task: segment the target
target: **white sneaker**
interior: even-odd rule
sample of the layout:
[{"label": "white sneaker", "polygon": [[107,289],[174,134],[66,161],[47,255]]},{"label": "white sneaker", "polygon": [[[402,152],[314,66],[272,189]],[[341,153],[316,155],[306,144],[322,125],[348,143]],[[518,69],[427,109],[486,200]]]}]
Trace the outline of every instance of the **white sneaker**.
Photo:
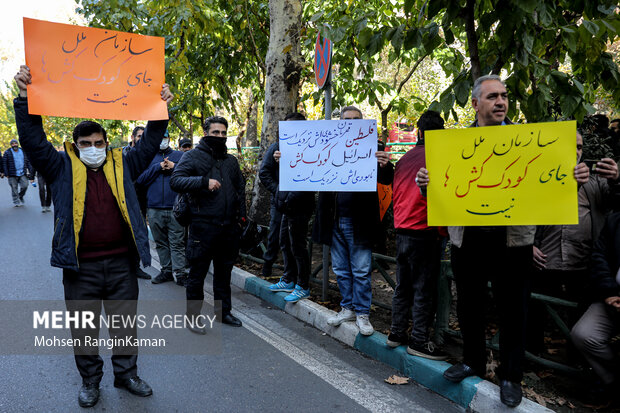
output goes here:
[{"label": "white sneaker", "polygon": [[356,324],[359,329],[360,333],[365,336],[369,336],[373,334],[374,333],[374,329],[372,325],[369,320],[369,316],[365,314],[361,315],[357,315],[356,318]]},{"label": "white sneaker", "polygon": [[342,308],[340,312],[335,316],[330,318],[327,320],[327,324],[331,326],[338,326],[342,324],[343,322],[348,321],[352,321],[356,319],[355,313],[351,310],[346,308]]}]

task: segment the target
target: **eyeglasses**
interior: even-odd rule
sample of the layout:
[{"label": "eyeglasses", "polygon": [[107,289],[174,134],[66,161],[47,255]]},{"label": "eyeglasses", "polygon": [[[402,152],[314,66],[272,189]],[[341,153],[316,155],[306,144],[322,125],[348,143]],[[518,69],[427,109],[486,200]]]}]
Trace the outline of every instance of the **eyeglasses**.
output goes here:
[{"label": "eyeglasses", "polygon": [[91,147],[94,145],[97,148],[103,148],[106,146],[106,142],[103,140],[97,141],[93,143],[89,141],[84,140],[82,141],[78,141],[77,144],[78,147],[83,149]]}]

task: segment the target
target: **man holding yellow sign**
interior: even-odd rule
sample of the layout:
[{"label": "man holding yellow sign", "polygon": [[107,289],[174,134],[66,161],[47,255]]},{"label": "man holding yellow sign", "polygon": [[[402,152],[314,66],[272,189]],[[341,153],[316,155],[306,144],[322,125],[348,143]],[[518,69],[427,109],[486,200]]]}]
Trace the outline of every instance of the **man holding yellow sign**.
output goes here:
[{"label": "man holding yellow sign", "polygon": [[[484,376],[486,370],[485,325],[487,282],[491,281],[498,312],[500,329],[500,397],[503,404],[513,407],[521,402],[526,319],[532,251],[536,224],[577,224],[577,183],[586,183],[589,175],[586,164],[575,165],[575,122],[506,126],[512,124],[506,116],[509,104],[506,87],[499,76],[491,75],[477,78],[472,91],[472,105],[477,114],[477,119],[472,128],[461,131],[430,131],[427,138],[427,167],[418,171],[416,181],[421,188],[428,187],[428,225],[448,225],[452,245],[452,264],[458,295],[457,310],[463,341],[463,362],[446,369],[444,378],[457,383],[470,376]],[[429,170],[434,171],[433,185],[429,185]]]}]

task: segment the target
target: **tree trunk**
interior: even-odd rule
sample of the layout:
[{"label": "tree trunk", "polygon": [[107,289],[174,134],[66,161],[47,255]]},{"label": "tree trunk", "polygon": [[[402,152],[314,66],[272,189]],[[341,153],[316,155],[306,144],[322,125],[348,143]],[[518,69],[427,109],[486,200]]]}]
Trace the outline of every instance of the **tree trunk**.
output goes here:
[{"label": "tree trunk", "polygon": [[474,81],[481,76],[481,64],[479,59],[478,42],[478,38],[476,33],[475,20],[475,11],[474,9],[476,4],[475,0],[467,0],[466,7],[466,32],[471,64],[471,72],[472,80]]},{"label": "tree trunk", "polygon": [[[300,41],[299,34],[301,27],[302,5],[300,0],[269,0],[270,18],[270,34],[269,45],[265,61],[267,76],[265,88],[264,116],[262,125],[259,163],[262,159],[262,155],[269,145],[276,141],[279,135],[278,123],[289,113],[295,111],[295,105],[299,89],[302,59],[300,51]],[[270,194],[255,176],[252,199],[249,212],[249,217],[259,223],[268,225],[269,219],[269,206]]]},{"label": "tree trunk", "polygon": [[257,119],[258,113],[258,105],[253,94],[251,94],[250,100],[250,104],[247,129],[246,134],[246,146],[251,147],[255,147],[259,145],[258,140],[258,129],[257,131],[258,123]]},{"label": "tree trunk", "polygon": [[385,143],[387,143],[389,135],[390,126],[388,123],[388,115],[391,110],[391,106],[381,111],[381,133],[379,137]]}]

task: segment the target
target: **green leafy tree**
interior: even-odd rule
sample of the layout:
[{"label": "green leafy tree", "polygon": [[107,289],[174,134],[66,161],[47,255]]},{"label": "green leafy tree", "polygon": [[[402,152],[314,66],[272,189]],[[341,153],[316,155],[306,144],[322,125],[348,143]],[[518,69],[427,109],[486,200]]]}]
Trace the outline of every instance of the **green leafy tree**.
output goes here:
[{"label": "green leafy tree", "polygon": [[[320,7],[307,5],[307,16],[336,43],[334,62],[340,65],[338,74],[345,91],[336,90],[336,99],[347,95],[376,105],[378,95],[385,91],[387,85],[375,76],[377,70],[384,70],[384,66],[378,66],[380,51],[388,50],[390,64],[403,64],[411,70],[424,55],[438,60],[446,77],[453,80],[433,103],[430,108],[442,111],[445,117],[455,117],[454,104],[464,107],[469,103],[473,81],[483,74],[508,74],[507,85],[513,101],[509,115],[514,118],[521,111],[528,121],[541,121],[573,117],[579,119],[595,110],[596,91],[607,90],[616,106],[620,103],[619,73],[618,66],[607,49],[618,37],[620,25],[617,2],[612,0],[592,1],[474,0],[406,0],[402,3],[370,1],[362,2],[326,1]],[[403,111],[406,106],[397,87],[391,101],[383,106],[382,112],[391,106]],[[571,70],[562,70],[563,65]]]},{"label": "green leafy tree", "polygon": [[268,42],[268,7],[266,2],[247,0],[241,3],[212,0],[179,1],[173,0],[114,0],[102,3],[96,0],[80,0],[81,7],[77,9],[92,26],[165,37],[166,43],[166,80],[172,87],[177,96],[173,106],[170,110],[172,123],[185,137],[201,133],[201,126],[207,117],[225,110],[232,116],[231,132],[243,136],[247,127],[247,120],[257,102],[263,101],[265,74],[264,56]]}]

